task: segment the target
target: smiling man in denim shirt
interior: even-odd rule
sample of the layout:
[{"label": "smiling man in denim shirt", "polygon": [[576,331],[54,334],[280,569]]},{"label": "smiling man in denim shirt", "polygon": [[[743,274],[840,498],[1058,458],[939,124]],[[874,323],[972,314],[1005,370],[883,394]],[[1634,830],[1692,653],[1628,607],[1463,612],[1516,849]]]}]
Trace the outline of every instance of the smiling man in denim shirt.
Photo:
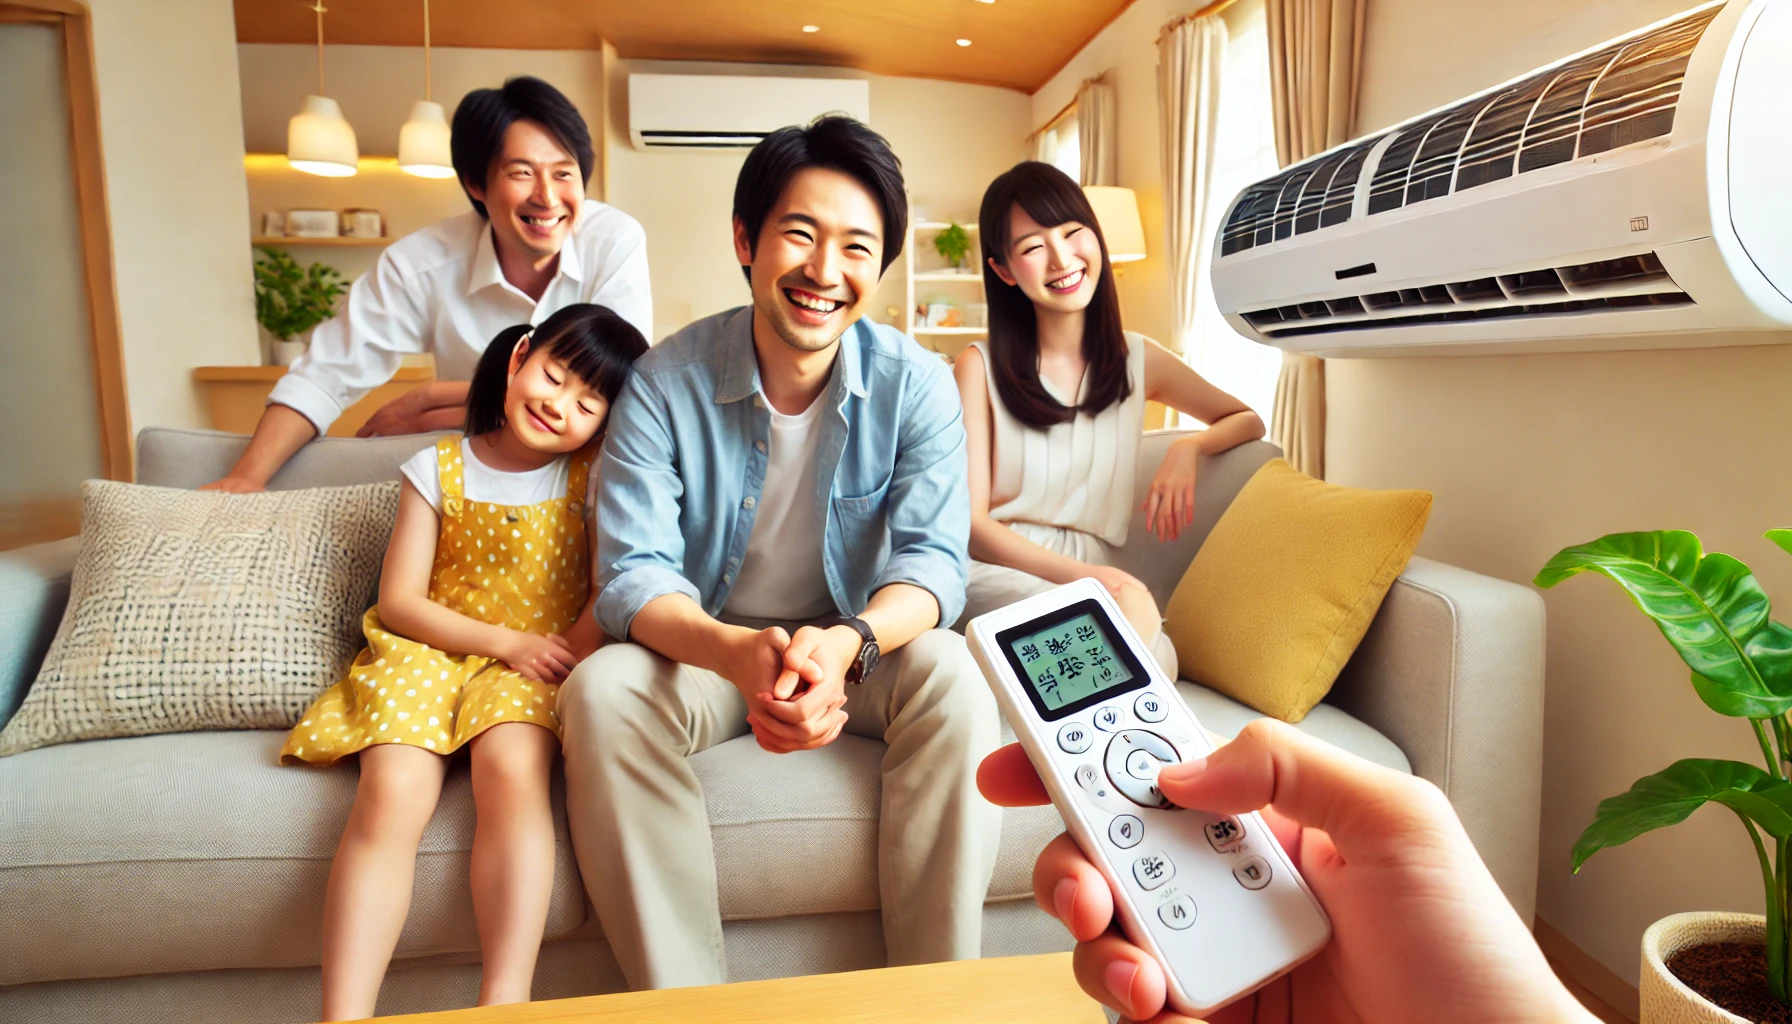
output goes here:
[{"label": "smiling man in denim shirt", "polygon": [[[751,287],[753,304],[694,323],[643,356],[614,410],[601,464],[598,618],[619,643],[604,647],[570,675],[560,694],[572,838],[588,893],[631,988],[723,983],[726,979],[715,865],[702,790],[687,758],[750,729],[764,749],[783,753],[826,746],[845,730],[884,741],[878,868],[887,956],[892,965],[978,957],[982,907],[997,848],[1000,814],[975,791],[976,764],[999,743],[999,713],[961,637],[942,627],[964,608],[969,510],[961,408],[947,367],[900,332],[862,319],[882,274],[899,254],[908,219],[900,166],[884,139],[856,120],[833,116],[771,134],[745,159],[734,196],[734,246]],[[837,850],[813,850],[813,863],[765,863],[762,878],[797,878],[827,869]]]}]

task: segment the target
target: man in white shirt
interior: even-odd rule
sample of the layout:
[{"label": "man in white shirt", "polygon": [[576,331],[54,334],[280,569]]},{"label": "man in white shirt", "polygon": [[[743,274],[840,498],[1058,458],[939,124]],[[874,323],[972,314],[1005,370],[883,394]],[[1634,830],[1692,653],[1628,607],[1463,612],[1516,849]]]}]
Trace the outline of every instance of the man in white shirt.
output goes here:
[{"label": "man in white shirt", "polygon": [[205,488],[239,492],[259,491],[289,458],[370,391],[391,379],[406,354],[434,353],[437,380],[381,408],[362,429],[363,436],[459,429],[464,422],[467,382],[490,340],[507,326],[539,322],[565,306],[583,301],[608,306],[651,338],[651,306],[644,231],[627,213],[584,197],[595,159],[589,130],[575,106],[554,87],[534,77],[516,76],[497,89],[473,90],[453,115],[452,161],[474,210],[403,238],[385,250],[374,269],[353,283],[343,314],[318,326],[308,350],[276,385],[247,449],[227,476]]}]

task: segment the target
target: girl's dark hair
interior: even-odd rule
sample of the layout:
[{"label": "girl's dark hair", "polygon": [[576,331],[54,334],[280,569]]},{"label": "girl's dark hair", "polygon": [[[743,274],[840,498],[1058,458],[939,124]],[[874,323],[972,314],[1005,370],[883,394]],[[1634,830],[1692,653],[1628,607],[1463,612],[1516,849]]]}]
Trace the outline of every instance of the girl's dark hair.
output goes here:
[{"label": "girl's dark hair", "polygon": [[1010,223],[1012,209],[1017,205],[1044,228],[1074,221],[1093,232],[1100,246],[1102,262],[1094,294],[1084,314],[1083,354],[1088,367],[1089,386],[1081,406],[1064,406],[1047,391],[1039,378],[1036,313],[1032,302],[1018,286],[1005,283],[985,260],[983,271],[988,307],[988,335],[992,374],[1000,400],[1015,420],[1040,430],[1072,419],[1080,410],[1095,414],[1129,397],[1132,386],[1126,371],[1127,351],[1107,246],[1094,212],[1081,188],[1068,175],[1050,164],[1026,160],[998,177],[987,189],[980,208],[979,224],[986,256],[1006,265],[1012,241]]},{"label": "girl's dark hair", "polygon": [[501,153],[505,131],[517,120],[530,120],[542,126],[579,165],[583,182],[589,184],[596,156],[587,124],[575,105],[557,88],[538,78],[524,75],[508,78],[501,88],[476,89],[468,93],[457,106],[452,119],[450,148],[452,164],[471,204],[483,219],[488,216],[484,203],[474,198],[468,184],[487,188],[493,163]]},{"label": "girl's dark hair", "polygon": [[503,330],[488,345],[473,376],[468,395],[465,433],[470,437],[500,429],[505,423],[504,409],[509,380],[509,360],[519,339],[531,334],[531,353],[546,351],[566,365],[569,371],[602,394],[612,407],[631,370],[633,362],[649,348],[638,329],[606,306],[581,303],[562,308],[535,327],[523,323]]},{"label": "girl's dark hair", "polygon": [[[883,137],[857,119],[841,114],[820,115],[807,126],[789,126],[769,133],[749,152],[737,177],[732,215],[745,226],[750,253],[755,255],[761,227],[790,181],[801,170],[814,166],[837,171],[857,180],[878,203],[882,216],[882,274],[901,253],[907,233],[908,203],[900,162]],[[742,267],[750,283],[751,269]]]}]

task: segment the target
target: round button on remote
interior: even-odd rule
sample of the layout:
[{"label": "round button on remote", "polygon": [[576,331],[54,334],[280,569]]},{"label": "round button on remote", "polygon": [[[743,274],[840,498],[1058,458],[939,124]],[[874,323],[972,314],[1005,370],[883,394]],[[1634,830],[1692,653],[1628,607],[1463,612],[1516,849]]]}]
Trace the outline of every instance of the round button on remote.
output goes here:
[{"label": "round button on remote", "polygon": [[1186,895],[1182,895],[1158,907],[1158,916],[1165,925],[1174,930],[1186,930],[1196,921],[1197,909],[1192,899]]},{"label": "round button on remote", "polygon": [[1057,739],[1061,749],[1069,753],[1078,754],[1088,750],[1092,742],[1092,737],[1090,729],[1081,723],[1068,723],[1059,730]]},{"label": "round button on remote", "polygon": [[1162,698],[1154,692],[1148,692],[1138,697],[1134,706],[1134,712],[1141,721],[1148,723],[1155,723],[1162,722],[1168,713]]},{"label": "round button on remote", "polygon": [[1128,753],[1125,765],[1127,773],[1136,779],[1154,783],[1163,763],[1146,750],[1140,749]]},{"label": "round button on remote", "polygon": [[1130,815],[1119,815],[1110,824],[1108,832],[1110,840],[1117,847],[1127,849],[1137,845],[1142,840],[1143,830],[1142,822],[1137,817]]},{"label": "round button on remote", "polygon": [[1232,872],[1241,885],[1250,890],[1260,890],[1270,883],[1272,875],[1270,865],[1262,856],[1252,856],[1237,865]]},{"label": "round button on remote", "polygon": [[1094,716],[1094,725],[1103,731],[1112,732],[1119,728],[1121,721],[1121,715],[1117,708],[1110,706],[1098,709]]}]

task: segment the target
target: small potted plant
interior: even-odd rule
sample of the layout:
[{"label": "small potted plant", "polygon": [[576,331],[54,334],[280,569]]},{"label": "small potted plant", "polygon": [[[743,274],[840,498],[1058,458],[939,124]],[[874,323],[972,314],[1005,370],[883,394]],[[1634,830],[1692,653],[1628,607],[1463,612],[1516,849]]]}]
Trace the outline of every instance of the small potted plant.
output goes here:
[{"label": "small potted plant", "polygon": [[[1699,537],[1683,530],[1613,534],[1560,551],[1536,574],[1535,585],[1546,589],[1582,571],[1598,572],[1618,583],[1656,626],[1690,669],[1693,690],[1715,713],[1749,720],[1766,768],[1739,761],[1689,758],[1636,781],[1628,792],[1602,801],[1571,853],[1575,873],[1596,851],[1626,842],[1656,828],[1679,823],[1707,802],[1721,803],[1736,813],[1752,841],[1761,870],[1765,914],[1677,913],[1653,924],[1644,935],[1639,993],[1642,1023],[1792,1021],[1787,924],[1792,910],[1792,785],[1787,776],[1792,754],[1792,629],[1771,619],[1769,600],[1747,565],[1724,553],[1703,553]],[[1792,530],[1770,530],[1765,537],[1792,554]]]},{"label": "small potted plant", "polygon": [[936,252],[956,270],[965,270],[965,262],[971,247],[969,236],[965,228],[954,222],[937,233],[933,241]]},{"label": "small potted plant", "polygon": [[257,320],[273,339],[273,361],[275,365],[289,365],[305,351],[309,332],[318,324],[335,315],[337,301],[343,292],[340,273],[333,267],[320,263],[301,268],[289,253],[279,249],[259,247],[254,269]]}]

